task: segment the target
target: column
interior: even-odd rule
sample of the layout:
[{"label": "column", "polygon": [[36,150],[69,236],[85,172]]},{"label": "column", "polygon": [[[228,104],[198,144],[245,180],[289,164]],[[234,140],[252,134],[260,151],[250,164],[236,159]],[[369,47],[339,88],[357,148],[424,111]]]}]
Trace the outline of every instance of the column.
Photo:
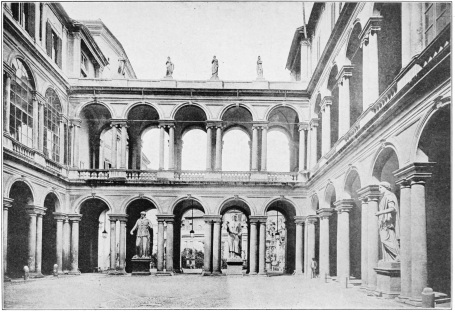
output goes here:
[{"label": "column", "polygon": [[68,217],[65,217],[63,221],[63,240],[62,255],[63,257],[62,266],[61,270],[64,272],[68,272],[70,268],[70,254],[71,234],[71,230],[69,221]]},{"label": "column", "polygon": [[257,217],[250,217],[250,253],[249,266],[250,264],[249,271],[249,275],[253,275],[257,274],[257,267],[258,269],[257,260],[257,220],[258,222]]},{"label": "column", "polygon": [[366,90],[363,93],[363,109],[366,110],[370,105],[376,101],[379,96],[379,74],[378,69],[379,65],[378,60],[378,32],[380,29],[380,22],[383,17],[370,17],[359,38],[361,38],[361,46],[363,49],[363,74],[363,90]]},{"label": "column", "polygon": [[127,128],[126,123],[124,123],[120,125],[121,135],[121,153],[120,168],[122,169],[126,169],[126,165],[127,141]]},{"label": "column", "polygon": [[126,264],[126,229],[127,215],[126,215],[122,217],[118,217],[118,218],[120,222],[120,231],[119,252],[119,269],[120,269],[122,273],[126,274],[125,270]]},{"label": "column", "polygon": [[212,125],[207,124],[209,125],[206,126],[207,132],[207,138],[206,157],[206,169],[207,171],[211,171],[212,169],[212,130]]},{"label": "column", "polygon": [[406,67],[413,57],[422,51],[424,39],[423,36],[423,27],[424,23],[423,19],[422,8],[423,3],[409,2],[402,2],[402,16],[401,20],[402,30],[402,68]]},{"label": "column", "polygon": [[70,274],[80,274],[80,272],[78,268],[78,263],[79,231],[79,223],[81,219],[82,215],[78,214],[70,214],[72,215],[68,215],[70,221],[72,221],[71,224],[71,267]]},{"label": "column", "polygon": [[251,170],[253,171],[257,171],[258,169],[258,127],[253,125],[252,130],[253,135],[252,140],[252,163]]},{"label": "column", "polygon": [[[104,163],[105,159],[104,150],[104,142],[101,138],[100,140],[99,149],[99,164],[98,169],[104,169]],[[133,168],[134,170],[134,167]]]},{"label": "column", "polygon": [[72,150],[73,163],[73,167],[78,168],[79,168],[79,129],[81,126],[81,121],[80,119],[78,120],[72,120],[73,130],[73,137],[72,144],[73,152]]},{"label": "column", "polygon": [[113,169],[116,169],[117,167],[117,126],[116,124],[112,124],[111,126],[112,134],[111,153],[111,164]]},{"label": "column", "polygon": [[221,216],[214,219],[213,228],[213,274],[221,274],[221,226],[222,218]]},{"label": "column", "polygon": [[317,119],[312,119],[310,125],[310,133],[309,131],[310,139],[310,143],[309,141],[310,147],[308,161],[308,170],[309,170],[314,166],[316,165],[317,161],[317,135],[318,119],[316,118]]},{"label": "column", "polygon": [[5,106],[4,127],[4,131],[9,134],[10,134],[10,111],[11,91],[11,77],[7,72],[6,76],[5,87]]},{"label": "column", "polygon": [[160,218],[158,218],[158,235],[157,244],[158,242],[157,251],[158,255],[157,256],[157,271],[162,272],[164,268],[164,220]]},{"label": "column", "polygon": [[304,257],[303,246],[303,242],[304,238],[303,233],[305,218],[307,217],[301,216],[297,216],[295,217],[294,217],[296,225],[296,237],[295,266],[295,270],[294,274],[297,275],[302,275],[303,273],[303,261]]},{"label": "column", "polygon": [[368,231],[368,197],[363,197],[365,198],[361,198],[362,202],[361,213],[361,276],[362,284],[361,289],[368,289]]},{"label": "column", "polygon": [[263,126],[262,129],[262,146],[261,153],[262,151],[261,164],[261,171],[267,171],[267,138],[268,128],[267,126]]},{"label": "column", "polygon": [[3,260],[4,278],[5,278],[7,270],[7,255],[8,249],[7,251],[8,239],[8,209],[12,207],[13,201],[13,199],[3,197],[3,225],[2,229],[3,235]]},{"label": "column", "polygon": [[115,271],[116,269],[116,223],[117,219],[112,216],[109,216],[110,226],[110,270]]},{"label": "column", "polygon": [[60,164],[64,164],[65,142],[64,141],[64,134],[65,128],[64,130],[63,114],[60,114],[59,119],[59,160]]},{"label": "column", "polygon": [[305,142],[305,132],[307,131],[308,127],[308,125],[306,124],[301,124],[299,127],[299,171],[304,171],[305,169],[305,155],[306,151]]},{"label": "column", "polygon": [[322,208],[317,211],[320,219],[320,261],[319,259],[320,277],[325,279],[325,276],[330,274],[330,270],[329,247],[329,217],[331,216],[333,209],[329,208]]},{"label": "column", "polygon": [[167,231],[166,234],[166,271],[169,272],[173,272],[173,257],[174,253],[173,249],[174,239],[174,216],[170,216],[166,218]]},{"label": "column", "polygon": [[174,158],[175,152],[174,150],[175,148],[174,129],[174,125],[170,125],[169,128],[169,170],[174,170],[175,168]]},{"label": "column", "polygon": [[300,42],[301,48],[301,79],[302,81],[306,81],[310,79],[311,68],[310,59],[311,61],[310,54],[310,44],[308,40],[309,39],[305,39]]},{"label": "column", "polygon": [[159,140],[160,138],[159,145],[159,171],[164,170],[164,130],[164,125],[160,125],[159,127],[160,133],[160,135]]},{"label": "column", "polygon": [[211,273],[211,264],[212,252],[211,254],[212,248],[212,224],[213,222],[211,218],[204,218],[205,223],[204,244],[204,270],[203,274],[206,275],[210,275]]},{"label": "column", "polygon": [[34,205],[28,205],[26,208],[27,213],[29,217],[28,241],[28,266],[31,274],[35,272],[36,260],[36,238],[37,212]]},{"label": "column", "polygon": [[39,150],[40,146],[39,131],[39,106],[38,101],[35,94],[32,101],[33,111],[33,148],[37,150]]},{"label": "column", "polygon": [[345,280],[350,277],[350,234],[349,215],[350,211],[353,207],[354,203],[352,199],[345,199],[335,202],[336,210],[338,214],[337,239],[337,278],[340,283],[344,284]]},{"label": "column", "polygon": [[63,271],[62,272],[63,264],[63,221],[65,217],[62,213],[58,213],[54,212],[54,218],[56,221],[56,263],[58,266],[58,272],[60,275]]},{"label": "column", "polygon": [[328,153],[331,147],[331,105],[332,103],[330,97],[326,97],[323,99],[323,103],[324,102],[322,107],[323,111],[322,116],[323,121],[322,124],[322,151],[321,153],[323,157],[326,153]]},{"label": "column", "polygon": [[42,266],[42,240],[43,220],[43,216],[46,210],[45,208],[41,208],[37,215],[37,224],[36,233],[37,233],[36,240],[36,256],[35,254],[36,262],[36,272],[37,276],[42,276],[41,270]]},{"label": "column", "polygon": [[316,236],[315,229],[315,223],[317,222],[318,218],[317,216],[308,216],[306,220],[307,225],[308,229],[308,258],[307,262],[306,275],[307,277],[311,277],[311,267],[310,267],[312,258],[315,258],[315,248],[316,244],[315,240]]},{"label": "column", "polygon": [[39,144],[39,149],[42,153],[44,150],[44,103],[40,101],[39,102]]},{"label": "column", "polygon": [[350,84],[350,77],[352,76],[352,72],[353,66],[343,66],[339,74],[338,80],[339,100],[339,126],[338,139],[340,138],[348,132],[350,128]]},{"label": "column", "polygon": [[222,125],[217,125],[216,128],[216,155],[215,170],[220,171],[222,168]]},{"label": "column", "polygon": [[261,275],[265,275],[266,273],[265,267],[266,249],[266,226],[267,216],[262,216],[264,217],[258,217],[259,223],[259,258],[258,265],[259,263],[258,274]]}]

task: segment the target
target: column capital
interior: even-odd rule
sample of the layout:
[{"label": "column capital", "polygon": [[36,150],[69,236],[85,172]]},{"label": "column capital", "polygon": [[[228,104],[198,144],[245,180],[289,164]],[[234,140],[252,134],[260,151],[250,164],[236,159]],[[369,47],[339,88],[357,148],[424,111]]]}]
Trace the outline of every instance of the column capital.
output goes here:
[{"label": "column capital", "polygon": [[263,121],[265,122],[255,122],[252,127],[253,128],[259,129],[268,128],[268,126],[269,122],[267,121]]},{"label": "column capital", "polygon": [[[5,62],[3,62],[3,68],[4,72],[9,78],[13,78],[16,75],[14,70],[10,65]],[[6,7],[5,5],[4,9]]]},{"label": "column capital", "polygon": [[125,119],[115,119],[111,118],[110,120],[111,124],[110,123],[111,127],[127,127],[127,120]]},{"label": "column capital", "polygon": [[306,220],[307,217],[305,216],[295,216],[294,219],[296,224],[304,224]]},{"label": "column capital", "polygon": [[349,214],[350,210],[354,207],[354,200],[352,199],[344,199],[337,201],[334,203],[336,207],[335,210],[339,213],[348,212]]},{"label": "column capital", "polygon": [[63,219],[64,221],[67,217],[66,214],[59,212],[53,212],[54,220],[63,222]]},{"label": "column capital", "polygon": [[258,222],[262,223],[267,221],[267,216],[250,216],[250,219],[249,217],[250,224],[254,223],[258,223]]},{"label": "column capital", "polygon": [[[408,182],[409,183],[413,183],[424,182],[428,179],[432,177],[432,173],[431,172],[433,168],[436,164],[435,162],[415,162],[408,165],[393,172],[393,174],[397,177],[401,184]],[[406,182],[402,181],[406,179]]]},{"label": "column capital", "polygon": [[211,129],[216,127],[216,123],[218,122],[214,121],[208,121],[207,119],[206,124],[206,129],[212,128]]},{"label": "column capital", "polygon": [[4,197],[3,200],[3,210],[8,210],[8,208],[11,208],[14,201],[15,200],[10,198]]},{"label": "column capital", "polygon": [[379,186],[377,185],[369,185],[362,188],[357,191],[358,194],[360,199],[363,201],[379,201],[379,199],[381,196],[381,194],[379,190]]},{"label": "column capital", "polygon": [[175,127],[175,121],[173,120],[159,120],[158,128],[159,127],[164,127],[165,129],[168,128]]},{"label": "column capital", "polygon": [[312,45],[310,44],[310,40],[309,38],[305,38],[301,40],[300,43],[301,46],[308,46]]},{"label": "column capital", "polygon": [[331,106],[333,101],[333,97],[331,96],[325,96],[320,103],[320,106],[321,110],[325,110],[328,106]]},{"label": "column capital", "polygon": [[310,127],[311,129],[316,128],[319,126],[319,119],[317,118],[312,118],[310,121]]},{"label": "column capital", "polygon": [[360,39],[360,43],[361,47],[366,44],[367,46],[369,39],[370,35],[374,35],[375,34],[381,30],[381,25],[383,18],[384,17],[378,16],[373,16],[369,18],[369,19],[361,32],[358,37]]},{"label": "column capital", "polygon": [[355,68],[351,65],[344,65],[339,71],[335,79],[337,83],[343,85],[343,81],[352,77],[353,68]]},{"label": "column capital", "polygon": [[34,100],[38,101],[39,104],[43,105],[46,101],[46,99],[40,92],[36,91],[31,91],[33,99]]},{"label": "column capital", "polygon": [[158,222],[174,222],[175,218],[176,217],[172,214],[162,214],[158,215],[158,214],[156,215]]},{"label": "column capital", "polygon": [[309,224],[313,224],[317,223],[318,219],[319,219],[317,215],[309,215],[311,216],[307,216],[305,220],[306,223]]},{"label": "column capital", "polygon": [[305,122],[300,122],[299,125],[299,131],[307,131],[309,129],[310,125],[310,121],[303,121]]},{"label": "column capital", "polygon": [[35,205],[26,205],[25,209],[27,213],[27,214],[32,215],[44,215],[47,209],[47,208],[42,207]]},{"label": "column capital", "polygon": [[321,208],[316,211],[320,219],[328,219],[332,214],[334,210],[333,208]]},{"label": "column capital", "polygon": [[114,220],[117,221],[117,220],[121,222],[126,222],[128,219],[128,215],[126,214],[110,214],[108,215],[110,220]]},{"label": "column capital", "polygon": [[82,214],[69,214],[67,215],[69,220],[73,222],[79,222],[81,220],[82,216]]},{"label": "column capital", "polygon": [[81,127],[82,120],[79,118],[73,118],[71,119],[70,120],[70,125],[74,127]]}]

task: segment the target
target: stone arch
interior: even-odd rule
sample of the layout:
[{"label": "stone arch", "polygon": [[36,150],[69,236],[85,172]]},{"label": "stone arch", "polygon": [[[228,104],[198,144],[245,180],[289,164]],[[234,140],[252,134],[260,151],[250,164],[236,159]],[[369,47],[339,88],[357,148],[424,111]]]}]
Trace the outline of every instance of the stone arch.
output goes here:
[{"label": "stone arch", "polygon": [[284,201],[288,203],[293,207],[295,215],[296,213],[296,216],[298,211],[297,208],[298,207],[296,204],[292,199],[286,197],[276,196],[275,196],[264,203],[263,207],[261,209],[263,215],[266,215],[268,209],[275,203],[279,201]]},{"label": "stone arch", "polygon": [[320,104],[322,100],[321,94],[322,93],[318,92],[316,99],[314,103],[313,112],[316,116],[319,114],[320,110]]},{"label": "stone arch", "polygon": [[106,104],[106,103],[95,100],[92,100],[81,105],[76,109],[74,117],[76,118],[80,118],[81,113],[83,110],[86,107],[94,104],[104,106],[108,111],[110,115],[110,118],[114,118],[116,117],[115,113],[110,105]]},{"label": "stone arch", "polygon": [[101,196],[95,195],[88,195],[83,197],[82,197],[77,200],[73,203],[71,211],[79,214],[82,205],[86,200],[93,199],[98,199],[105,203],[109,209],[110,212],[114,212],[114,210],[112,204],[105,198]]},{"label": "stone arch", "polygon": [[351,198],[351,195],[349,191],[349,188],[355,180],[357,177],[361,183],[361,177],[359,171],[356,166],[353,166],[349,167],[345,175],[343,186],[342,198],[347,199]]},{"label": "stone arch", "polygon": [[[336,189],[334,184],[330,181],[329,181],[325,188],[324,195],[324,201],[323,199],[324,207],[321,208],[332,208],[332,205],[337,199]],[[334,201],[333,198],[333,197],[335,197]]]},{"label": "stone arch", "polygon": [[350,62],[354,53],[357,48],[360,48],[360,40],[359,36],[363,28],[361,23],[359,19],[356,19],[353,23],[351,28],[349,31],[348,40],[346,45],[345,56]]},{"label": "stone arch", "polygon": [[226,209],[226,205],[227,205],[231,202],[240,202],[247,206],[249,210],[250,216],[254,216],[257,215],[257,211],[255,206],[254,203],[249,202],[246,197],[240,196],[232,196],[230,197],[226,197],[220,204],[217,208],[216,211],[218,215],[222,215]]},{"label": "stone arch", "polygon": [[206,116],[206,120],[210,120],[213,118],[211,113],[207,106],[206,105],[195,102],[185,102],[174,106],[174,107],[170,115],[171,120],[175,120],[176,115],[181,108],[188,106],[195,106],[203,110]]},{"label": "stone arch", "polygon": [[199,196],[195,196],[191,195],[192,196],[182,196],[178,198],[170,205],[170,209],[169,212],[175,214],[176,209],[178,204],[179,204],[187,200],[193,200],[201,205],[203,210],[205,214],[210,214],[211,212],[209,205]]},{"label": "stone arch", "polygon": [[249,111],[252,117],[253,121],[258,121],[258,118],[256,112],[251,105],[244,103],[230,103],[232,104],[225,105],[220,112],[218,116],[218,120],[222,120],[224,115],[228,109],[232,108],[233,107],[242,107]]},{"label": "stone arch", "polygon": [[140,105],[144,105],[149,106],[155,109],[157,112],[159,116],[159,119],[164,119],[164,114],[161,109],[160,106],[154,103],[146,101],[141,101],[139,102],[135,102],[127,105],[124,110],[120,117],[123,119],[127,119],[130,112],[133,108]]},{"label": "stone arch", "polygon": [[36,195],[36,192],[31,181],[28,178],[19,176],[12,176],[8,182],[7,180],[4,190],[5,190],[4,195],[5,198],[9,198],[9,195],[11,191],[11,189],[15,182],[22,182],[26,184],[29,188],[33,198],[32,199],[32,203],[28,203],[30,204],[34,204],[33,203],[38,201],[38,199]]},{"label": "stone arch", "polygon": [[57,192],[53,190],[49,190],[43,198],[42,201],[42,205],[40,205],[44,207],[44,203],[46,198],[49,194],[53,194],[56,198],[57,200],[57,204],[55,207],[55,212],[63,212],[63,211],[62,207],[64,202],[58,192]]},{"label": "stone arch", "polygon": [[149,196],[144,196],[138,195],[136,196],[132,196],[124,200],[120,206],[121,208],[122,213],[126,214],[129,205],[136,200],[141,199],[147,200],[151,202],[153,204],[160,214],[164,213],[161,207],[156,200]]},{"label": "stone arch", "polygon": [[304,119],[300,110],[299,110],[293,105],[292,105],[285,103],[279,103],[274,105],[273,105],[268,108],[265,114],[265,116],[264,120],[268,120],[270,116],[270,115],[276,108],[285,107],[291,109],[297,114],[299,121],[303,121]]},{"label": "stone arch", "polygon": [[25,64],[27,72],[31,77],[32,79],[31,83],[35,91],[37,91],[39,89],[38,84],[38,80],[37,80],[35,72],[32,69],[31,63],[26,59],[23,55],[16,52],[17,53],[13,53],[10,55],[10,59],[8,61],[8,65],[9,63],[12,68],[13,64],[13,63],[16,59],[19,60]]},{"label": "stone arch", "polygon": [[[370,174],[369,176],[371,180],[371,184],[378,184],[381,179],[381,174],[383,167],[391,157],[396,157],[396,160],[392,159],[393,162],[396,162],[396,169],[400,168],[400,164],[404,162],[400,159],[400,155],[399,151],[393,143],[389,141],[384,142],[381,146],[377,151],[373,159],[370,170]],[[395,177],[390,176],[390,180],[395,180]]]},{"label": "stone arch", "polygon": [[315,193],[313,193],[311,197],[311,208],[316,214],[316,212],[319,208],[319,198],[317,194]]}]

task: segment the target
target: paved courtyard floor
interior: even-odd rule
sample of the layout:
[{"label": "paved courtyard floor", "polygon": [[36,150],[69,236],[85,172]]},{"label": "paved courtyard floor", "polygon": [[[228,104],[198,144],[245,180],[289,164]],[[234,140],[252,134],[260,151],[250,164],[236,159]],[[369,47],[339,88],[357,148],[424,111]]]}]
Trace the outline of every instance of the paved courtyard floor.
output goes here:
[{"label": "paved courtyard floor", "polygon": [[63,276],[58,278],[50,277],[28,281],[4,283],[3,296],[3,308],[8,309],[403,309],[412,309],[412,307],[390,300],[368,296],[357,288],[344,289],[337,282],[324,283],[320,280],[310,280],[296,276],[285,276],[263,277],[257,276],[231,277],[223,276],[203,277],[199,275],[178,274],[172,277],[140,276],[110,276],[102,274],[85,274],[78,276]]}]

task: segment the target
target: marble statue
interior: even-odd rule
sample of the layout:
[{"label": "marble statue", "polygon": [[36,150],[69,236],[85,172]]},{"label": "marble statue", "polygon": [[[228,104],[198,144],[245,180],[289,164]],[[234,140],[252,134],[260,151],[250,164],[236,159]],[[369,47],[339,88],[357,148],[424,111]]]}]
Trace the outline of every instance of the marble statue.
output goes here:
[{"label": "marble statue", "polygon": [[149,228],[152,229],[152,225],[149,219],[145,218],[146,212],[142,210],[140,220],[139,218],[130,233],[132,236],[134,232],[137,228],[136,249],[136,253],[133,259],[138,258],[150,258],[150,240],[151,236],[150,233]]},{"label": "marble statue", "polygon": [[126,59],[123,53],[122,54],[119,58],[118,60],[119,62],[118,73],[123,76],[125,75],[126,61]]},{"label": "marble statue", "polygon": [[233,258],[240,259],[241,257],[241,251],[240,247],[242,228],[241,223],[237,220],[238,217],[235,213],[232,217],[232,221],[227,221],[226,224],[227,231],[229,236],[228,236],[229,258]]},{"label": "marble statue", "polygon": [[263,77],[263,72],[262,61],[260,56],[258,56],[257,65],[257,77],[258,79],[262,79]]},{"label": "marble statue", "polygon": [[382,195],[382,197],[379,203],[379,210],[376,214],[378,217],[378,222],[379,232],[382,248],[383,261],[388,262],[394,262],[399,261],[399,246],[398,242],[399,234],[399,207],[397,198],[394,193],[391,192],[391,185],[387,182],[380,182],[379,189]]},{"label": "marble statue", "polygon": [[167,58],[166,67],[166,77],[168,77],[172,78],[173,71],[174,69],[174,65],[171,61],[170,57]]},{"label": "marble statue", "polygon": [[216,56],[214,56],[212,62],[212,75],[211,79],[215,80],[219,79],[218,74],[218,59],[217,61]]}]

